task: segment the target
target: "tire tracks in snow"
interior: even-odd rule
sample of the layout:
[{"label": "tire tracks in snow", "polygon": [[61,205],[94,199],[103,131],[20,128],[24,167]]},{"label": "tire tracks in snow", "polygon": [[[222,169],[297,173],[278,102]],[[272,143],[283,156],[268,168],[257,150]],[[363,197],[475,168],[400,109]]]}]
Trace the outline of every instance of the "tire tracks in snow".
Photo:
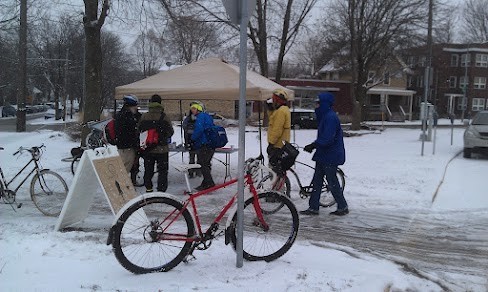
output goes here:
[{"label": "tire tracks in snow", "polygon": [[[353,210],[347,217],[333,217],[323,212],[317,217],[301,217],[299,238],[311,241],[326,242],[342,246],[349,246],[361,252],[365,252],[391,260],[399,264],[406,270],[417,271],[416,274],[435,282],[445,290],[481,290],[486,289],[486,273],[488,265],[488,215],[484,211],[467,217],[464,212],[452,212],[447,216],[441,213],[437,214],[432,211],[424,211],[410,212],[405,209],[392,214],[392,210],[373,209]],[[459,274],[470,277],[465,284],[459,283]]]}]

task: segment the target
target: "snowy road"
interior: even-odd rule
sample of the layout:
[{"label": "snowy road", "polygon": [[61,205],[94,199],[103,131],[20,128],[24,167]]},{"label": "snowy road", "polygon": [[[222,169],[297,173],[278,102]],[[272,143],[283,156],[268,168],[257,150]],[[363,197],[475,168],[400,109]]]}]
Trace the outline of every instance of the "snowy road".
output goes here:
[{"label": "snowy road", "polygon": [[[436,282],[446,290],[464,291],[474,282],[483,291],[488,291],[487,281],[488,277],[488,213],[485,205],[477,205],[478,209],[464,209],[464,207],[480,203],[476,200],[470,201],[470,195],[468,190],[461,191],[465,185],[479,185],[488,172],[488,159],[479,157],[475,160],[467,160],[458,156],[449,166],[446,178],[450,181],[441,187],[435,203],[429,208],[418,209],[405,206],[396,210],[381,208],[374,205],[352,209],[350,215],[343,217],[334,217],[326,214],[334,208],[324,209],[319,217],[301,217],[300,238],[312,241],[317,245],[338,248],[345,245],[362,252],[367,252],[401,264],[413,273]],[[447,187],[461,189],[456,198],[462,210],[443,209],[439,207],[451,192],[442,192]],[[465,175],[456,179],[448,174],[451,168],[464,169]],[[465,275],[460,279],[459,274]],[[470,165],[477,165],[474,169]]]},{"label": "snowy road", "polygon": [[450,274],[464,274],[479,285],[485,285],[488,268],[488,219],[486,215],[472,214],[468,217],[463,218],[463,214],[457,214],[459,218],[455,222],[441,218],[436,218],[436,213],[419,213],[415,214],[400,212],[394,214],[388,211],[372,209],[368,210],[355,210],[345,217],[341,218],[323,218],[323,216],[308,218],[302,218],[300,234],[300,238],[314,241],[318,246],[323,246],[324,242],[335,245],[345,245],[360,251],[377,255],[404,265],[406,269],[419,275],[435,281],[447,289],[456,291],[463,290],[462,279],[450,277]]}]

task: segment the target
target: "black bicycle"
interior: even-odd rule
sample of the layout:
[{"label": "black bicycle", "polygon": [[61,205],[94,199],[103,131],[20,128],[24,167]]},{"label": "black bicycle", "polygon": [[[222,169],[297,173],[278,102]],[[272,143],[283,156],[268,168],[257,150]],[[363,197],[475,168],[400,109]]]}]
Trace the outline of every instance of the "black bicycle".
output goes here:
[{"label": "black bicycle", "polygon": [[85,140],[85,147],[78,147],[72,149],[71,171],[74,176],[75,171],[84,151],[87,149],[93,149],[101,147],[106,146],[108,143],[105,137],[104,130],[105,126],[109,123],[111,119],[109,119],[102,121],[90,121],[82,125],[88,127],[90,131]]},{"label": "black bicycle", "polygon": [[[91,121],[82,125],[89,128],[90,132],[87,136],[85,140],[85,147],[78,147],[72,149],[72,158],[68,158],[71,162],[71,171],[74,176],[76,169],[83,154],[86,149],[93,149],[106,146],[111,145],[105,135],[105,127],[112,119],[112,118],[101,121]],[[131,179],[135,182],[133,186],[144,186],[143,176],[144,172],[143,165],[144,165],[142,157],[138,154],[134,162],[133,171],[131,171]]]},{"label": "black bicycle", "polygon": [[[34,175],[30,184],[30,193],[32,201],[39,211],[45,215],[50,216],[59,216],[68,192],[67,184],[61,176],[55,172],[48,169],[43,169],[39,161],[46,146],[42,145],[29,148],[21,147],[12,155],[22,154],[27,151],[32,156],[30,161],[9,181],[6,180],[1,167],[0,168],[0,196],[5,204],[14,204],[18,190],[27,180],[33,173]],[[11,184],[20,174],[24,172],[31,163],[33,163],[33,168],[17,187],[13,190],[9,188]],[[20,208],[23,204],[19,203],[16,208]],[[0,150],[5,150],[1,146]]]},{"label": "black bicycle", "polygon": [[[296,171],[292,167],[287,171],[284,176],[278,176],[274,171],[269,168],[268,167],[266,172],[261,173],[262,178],[258,180],[257,187],[261,189],[277,191],[290,198],[291,198],[291,183],[287,173],[292,173],[298,183],[299,191],[299,196],[303,199],[308,198],[311,194],[313,190],[312,180],[309,185],[303,185]],[[321,207],[332,207],[336,202],[330,192],[326,178],[324,175],[324,179],[319,203]],[[342,169],[338,167],[336,173],[340,186],[344,192],[345,186],[345,175]],[[303,165],[313,170],[311,173],[315,171],[314,167],[299,161],[295,161],[295,164]],[[262,210],[272,214],[276,210]]]}]

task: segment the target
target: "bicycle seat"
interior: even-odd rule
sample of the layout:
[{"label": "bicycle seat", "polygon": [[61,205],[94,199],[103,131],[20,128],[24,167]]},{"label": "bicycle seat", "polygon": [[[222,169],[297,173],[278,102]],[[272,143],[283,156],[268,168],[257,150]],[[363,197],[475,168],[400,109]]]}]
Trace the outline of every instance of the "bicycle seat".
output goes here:
[{"label": "bicycle seat", "polygon": [[0,150],[4,150],[4,148],[2,147],[0,147]]}]

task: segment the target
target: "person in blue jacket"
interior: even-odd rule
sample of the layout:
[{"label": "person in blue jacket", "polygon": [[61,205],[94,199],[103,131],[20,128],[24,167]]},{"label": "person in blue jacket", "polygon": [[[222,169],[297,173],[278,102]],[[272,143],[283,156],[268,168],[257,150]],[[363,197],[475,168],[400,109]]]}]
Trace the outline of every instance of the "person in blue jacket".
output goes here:
[{"label": "person in blue jacket", "polygon": [[202,190],[210,188],[215,186],[211,173],[211,160],[214,154],[215,148],[209,147],[205,131],[205,129],[209,128],[214,125],[212,117],[205,112],[203,107],[201,103],[192,103],[190,108],[191,112],[196,118],[195,120],[193,132],[191,136],[191,149],[197,151],[197,163],[201,165],[201,171],[203,178],[203,180],[200,186],[196,187],[196,190]]},{"label": "person in blue jacket", "polygon": [[347,203],[343,195],[343,191],[336,176],[337,166],[345,164],[345,153],[342,129],[337,115],[331,108],[334,103],[334,96],[328,92],[323,92],[318,95],[315,112],[318,124],[317,139],[312,143],[304,147],[304,150],[310,153],[315,149],[312,160],[316,161],[315,171],[312,179],[313,190],[309,199],[309,208],[299,213],[306,215],[319,215],[319,204],[324,174],[330,190],[337,204],[337,210],[329,214],[333,215],[342,216],[348,214],[349,212]]}]

